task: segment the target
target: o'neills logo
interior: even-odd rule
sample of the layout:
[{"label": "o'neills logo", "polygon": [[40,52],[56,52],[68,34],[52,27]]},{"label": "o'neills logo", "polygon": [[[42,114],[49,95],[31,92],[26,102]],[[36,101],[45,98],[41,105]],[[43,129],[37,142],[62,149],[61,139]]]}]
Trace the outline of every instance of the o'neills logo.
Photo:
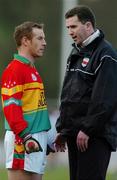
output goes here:
[{"label": "o'neills logo", "polygon": [[35,74],[31,74],[33,82],[34,81],[38,80],[37,79],[36,75]]},{"label": "o'neills logo", "polygon": [[84,58],[82,62],[82,66],[85,67],[86,67],[89,61],[89,58]]}]

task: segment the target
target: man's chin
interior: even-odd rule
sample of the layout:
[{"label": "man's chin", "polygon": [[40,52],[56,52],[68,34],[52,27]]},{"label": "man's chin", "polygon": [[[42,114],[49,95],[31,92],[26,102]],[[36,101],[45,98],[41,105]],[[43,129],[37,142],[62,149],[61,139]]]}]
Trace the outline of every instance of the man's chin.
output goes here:
[{"label": "man's chin", "polygon": [[34,58],[38,58],[43,56],[43,54],[38,54],[34,55]]},{"label": "man's chin", "polygon": [[81,42],[76,41],[75,43],[79,46],[83,45],[82,44]]}]

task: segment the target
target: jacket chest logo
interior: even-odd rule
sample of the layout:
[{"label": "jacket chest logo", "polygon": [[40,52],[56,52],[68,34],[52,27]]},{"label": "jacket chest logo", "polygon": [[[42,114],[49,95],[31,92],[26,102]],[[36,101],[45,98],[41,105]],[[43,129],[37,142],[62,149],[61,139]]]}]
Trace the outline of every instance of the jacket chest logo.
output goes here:
[{"label": "jacket chest logo", "polygon": [[37,81],[37,79],[36,75],[32,73],[31,76],[33,81]]},{"label": "jacket chest logo", "polygon": [[84,67],[86,67],[89,61],[89,58],[84,58],[81,65]]}]

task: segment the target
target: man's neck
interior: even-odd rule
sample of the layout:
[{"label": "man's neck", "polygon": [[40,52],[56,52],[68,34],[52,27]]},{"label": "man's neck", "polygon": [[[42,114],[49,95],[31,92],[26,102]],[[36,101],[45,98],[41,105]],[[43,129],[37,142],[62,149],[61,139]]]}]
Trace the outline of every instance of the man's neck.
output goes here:
[{"label": "man's neck", "polygon": [[18,48],[18,53],[19,55],[24,57],[30,61],[32,63],[34,63],[35,62],[34,57],[33,57],[28,53],[30,52],[26,52],[28,51],[21,49],[23,48]]}]

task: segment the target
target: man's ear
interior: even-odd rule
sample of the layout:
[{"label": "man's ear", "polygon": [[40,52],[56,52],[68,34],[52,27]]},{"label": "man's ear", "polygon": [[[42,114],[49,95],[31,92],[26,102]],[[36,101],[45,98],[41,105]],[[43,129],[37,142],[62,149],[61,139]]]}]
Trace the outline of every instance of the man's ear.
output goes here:
[{"label": "man's ear", "polygon": [[91,22],[88,21],[84,24],[88,27],[86,28],[90,28],[92,26]]},{"label": "man's ear", "polygon": [[21,44],[25,46],[27,46],[27,44],[29,41],[29,40],[25,35],[23,38],[22,36]]}]

